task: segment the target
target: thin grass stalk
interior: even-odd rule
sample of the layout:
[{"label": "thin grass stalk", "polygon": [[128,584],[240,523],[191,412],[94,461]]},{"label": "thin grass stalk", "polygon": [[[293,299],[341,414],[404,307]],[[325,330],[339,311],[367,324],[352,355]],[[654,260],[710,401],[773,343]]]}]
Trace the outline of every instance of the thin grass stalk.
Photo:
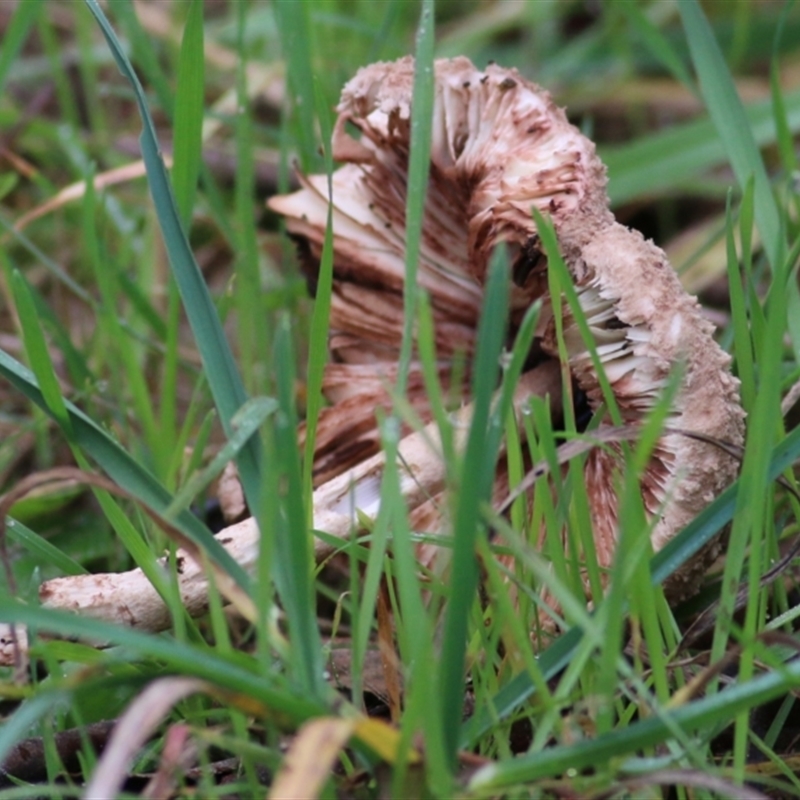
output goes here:
[{"label": "thin grass stalk", "polygon": [[273,5],[276,22],[287,66],[288,81],[292,99],[291,118],[292,137],[299,147],[298,157],[302,171],[307,174],[316,170],[319,165],[316,140],[316,126],[314,117],[315,101],[314,75],[312,50],[313,40],[310,13],[313,4],[291,0],[277,0]]},{"label": "thin grass stalk", "polygon": [[498,248],[490,262],[485,295],[479,326],[472,380],[472,392],[474,407],[466,448],[461,465],[454,517],[454,545],[450,574],[458,579],[452,581],[444,624],[440,665],[440,709],[446,758],[454,765],[457,746],[458,725],[462,716],[464,684],[464,662],[469,612],[476,600],[479,577],[475,551],[477,539],[486,532],[478,517],[481,503],[489,500],[497,456],[498,437],[490,436],[491,399],[499,374],[499,359],[504,340],[508,314],[509,274],[504,249]]},{"label": "thin grass stalk", "polygon": [[170,119],[174,121],[175,104],[171,88],[155,46],[155,41],[143,28],[136,12],[136,8],[131,0],[124,0],[113,5],[114,13],[121,23],[125,31],[131,50],[132,58],[138,65],[155,94],[158,103]]},{"label": "thin grass stalk", "polygon": [[81,125],[77,101],[66,72],[62,65],[62,51],[55,29],[54,21],[47,14],[39,16],[37,30],[50,64],[60,111],[70,129],[74,131],[79,130]]},{"label": "thin grass stalk", "polygon": [[679,6],[690,51],[705,102],[719,134],[725,145],[727,154],[741,188],[752,176],[754,181],[755,216],[764,244],[765,252],[773,270],[779,270],[786,250],[785,233],[781,228],[780,217],[763,162],[729,69],[720,50],[713,32],[697,0],[688,0]]},{"label": "thin grass stalk", "polygon": [[421,245],[422,225],[427,191],[432,131],[434,83],[433,65],[435,20],[433,0],[422,0],[419,25],[417,29],[409,153],[405,218],[405,271],[403,285],[403,331],[397,371],[397,394],[403,396],[406,390],[408,373],[413,353],[417,318],[418,293],[417,278]]},{"label": "thin grass stalk", "polygon": [[[586,739],[573,744],[522,756],[502,764],[493,764],[479,770],[471,782],[469,788],[482,794],[562,773],[568,770],[580,770],[590,766],[597,770],[603,769],[610,761],[659,743],[670,736],[666,720],[654,717],[619,728],[596,739]],[[721,719],[725,719],[784,694],[800,679],[800,662],[790,662],[780,671],[771,671],[719,693],[682,706],[669,712],[669,722],[679,730],[693,732],[715,729]]]},{"label": "thin grass stalk", "polygon": [[118,319],[122,316],[118,308],[118,299],[121,293],[116,279],[116,270],[109,268],[109,259],[103,258],[102,247],[98,235],[96,223],[96,198],[91,172],[87,177],[87,183],[82,205],[82,241],[100,293],[97,315],[98,328],[123,369],[114,376],[119,382],[119,396],[129,395],[134,418],[138,420],[148,448],[158,464],[161,449],[159,445],[160,437],[148,386],[142,368],[140,355],[131,335],[124,333]]},{"label": "thin grass stalk", "polygon": [[295,358],[291,340],[291,323],[285,314],[279,321],[275,341],[275,358],[279,407],[275,428],[275,447],[272,454],[277,462],[280,473],[274,486],[285,486],[284,492],[276,492],[281,498],[273,504],[281,517],[277,522],[279,534],[275,543],[276,569],[276,581],[284,601],[291,638],[292,673],[307,692],[316,697],[324,696],[327,688],[324,681],[321,643],[317,623],[315,599],[311,574],[313,563],[311,537],[306,524],[300,456],[296,435],[297,423],[295,408]]},{"label": "thin grass stalk", "polygon": [[240,369],[247,389],[256,394],[271,391],[262,353],[269,352],[271,336],[261,283],[259,249],[256,230],[254,141],[252,120],[250,115],[246,81],[246,61],[245,33],[248,5],[240,2],[236,7],[237,64],[236,75],[236,91],[238,112],[235,118],[236,165],[234,198],[235,262],[234,286]]},{"label": "thin grass stalk", "polygon": [[194,207],[202,155],[202,132],[204,112],[204,95],[205,73],[203,7],[201,0],[191,0],[186,18],[180,51],[175,99],[175,112],[172,178],[176,202],[181,220],[186,230],[190,229],[192,211]]},{"label": "thin grass stalk", "polygon": [[[712,648],[712,661],[721,658],[730,636],[736,597],[747,548],[751,551],[751,566],[748,579],[749,591],[745,633],[746,640],[753,640],[759,592],[760,565],[756,564],[770,508],[771,487],[768,474],[771,445],[776,435],[775,419],[780,420],[780,390],[783,334],[786,326],[787,292],[772,290],[766,308],[766,327],[762,346],[756,352],[759,382],[758,390],[749,419],[738,496],[724,570],[719,610]],[[743,711],[737,720],[734,749],[734,761],[737,779],[744,780],[748,717]],[[740,664],[740,676],[744,681],[753,674],[753,652],[746,646]],[[782,280],[783,269],[775,270],[773,287]]]},{"label": "thin grass stalk", "polygon": [[[74,443],[98,463],[108,476],[146,505],[159,513],[166,509],[170,496],[161,484],[98,425],[71,403],[64,400],[74,434]],[[239,583],[246,578],[243,570],[199,521],[191,513],[185,512],[174,523],[188,538],[197,543]],[[32,374],[0,348],[0,374],[20,392],[43,410],[48,410],[37,384]],[[123,538],[139,566],[145,567],[153,558],[148,547],[139,548],[140,533],[136,532],[134,537],[127,541]],[[112,524],[123,525],[125,531],[134,530],[126,516],[119,514],[115,519],[111,518]],[[152,580],[158,583],[158,574]]]},{"label": "thin grass stalk", "polygon": [[399,423],[395,417],[388,417],[382,423],[382,441],[386,459],[381,490],[381,503],[379,516],[385,512],[392,535],[393,576],[395,580],[397,600],[395,614],[399,650],[405,669],[405,710],[400,727],[399,755],[392,778],[392,796],[402,796],[408,775],[409,759],[415,737],[421,730],[425,732],[429,771],[441,773],[443,762],[439,716],[430,712],[437,702],[433,687],[435,683],[431,678],[431,665],[433,657],[433,622],[426,613],[418,573],[414,544],[411,538],[406,507],[400,489],[400,478],[397,461],[399,438]]},{"label": "thin grass stalk", "polygon": [[124,648],[131,658],[146,660],[154,659],[163,663],[166,669],[207,680],[232,692],[239,692],[264,705],[265,709],[279,725],[295,726],[312,717],[326,713],[325,706],[307,694],[292,688],[281,674],[274,670],[267,675],[256,669],[255,662],[244,654],[234,653],[232,658],[221,658],[212,648],[186,644],[164,637],[150,635],[124,627],[64,612],[29,606],[7,596],[0,596],[0,615],[4,619],[38,631],[58,631],[72,637],[109,642]]},{"label": "thin grass stalk", "polygon": [[[650,569],[653,582],[659,584],[689,559],[726,525],[733,516],[739,491],[738,481],[725,491],[651,559]],[[575,624],[539,655],[538,662],[545,679],[549,680],[566,666],[574,662],[577,649],[584,637],[584,631]],[[535,693],[535,687],[527,673],[520,673],[503,687],[492,702],[498,719],[506,719]],[[796,428],[772,450],[768,475],[771,482],[800,456],[800,428]],[[493,727],[493,716],[481,710],[461,726],[461,748],[470,748]]]},{"label": "thin grass stalk", "polygon": [[306,513],[309,526],[313,521],[313,506],[312,502],[314,457],[318,420],[324,401],[322,390],[325,367],[328,357],[328,339],[333,280],[333,206],[332,185],[333,163],[331,147],[332,123],[318,80],[315,84],[315,102],[322,135],[324,163],[328,179],[328,211],[316,287],[309,337],[306,376],[307,399],[306,404],[306,428],[303,458],[303,483],[306,500]]},{"label": "thin grass stalk", "polygon": [[[651,133],[621,145],[604,145],[597,150],[608,169],[610,178],[609,195],[613,206],[619,206],[637,199],[645,199],[685,187],[698,177],[727,162],[727,152],[717,133],[714,123],[707,119],[700,119]],[[776,141],[775,123],[770,100],[750,103],[745,110],[748,125],[758,147],[768,146]],[[789,129],[795,134],[800,130],[800,91],[794,90],[784,94]]]},{"label": "thin grass stalk", "polygon": [[[175,119],[173,141],[173,165],[171,177],[181,221],[186,231],[190,231],[193,211],[195,204],[202,161],[202,139],[204,112],[205,68],[203,4],[198,0],[191,0],[186,18],[179,56],[177,84],[175,95]],[[180,323],[180,297],[175,279],[169,276],[167,291],[165,350],[162,371],[159,424],[161,441],[174,442],[177,436],[177,392],[179,367],[178,342]],[[169,461],[163,466],[168,482],[172,474]]]},{"label": "thin grass stalk", "polygon": [[[730,297],[731,315],[734,343],[734,352],[738,376],[741,382],[741,395],[743,408],[748,412],[752,409],[757,388],[756,383],[752,341],[746,308],[746,303],[742,276],[739,272],[739,260],[737,256],[734,239],[730,200],[731,196],[729,191],[726,204],[726,242],[728,281]],[[742,206],[749,206],[752,210],[752,182],[748,182],[742,202]],[[751,218],[750,214],[742,214],[742,233],[746,227],[744,217]],[[750,274],[745,270],[745,275]]]}]

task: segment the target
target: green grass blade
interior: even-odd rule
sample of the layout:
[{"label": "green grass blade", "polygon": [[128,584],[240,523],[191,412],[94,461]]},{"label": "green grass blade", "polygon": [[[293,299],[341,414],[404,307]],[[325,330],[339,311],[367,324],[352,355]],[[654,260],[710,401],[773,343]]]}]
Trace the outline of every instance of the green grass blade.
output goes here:
[{"label": "green grass blade", "polygon": [[125,385],[128,391],[132,413],[141,427],[144,439],[151,453],[159,453],[159,437],[155,422],[150,390],[142,370],[138,349],[130,339],[130,329],[124,332],[118,310],[121,291],[117,280],[118,270],[109,268],[110,258],[105,254],[98,234],[96,215],[96,198],[93,182],[93,171],[87,174],[86,190],[82,204],[82,238],[87,260],[92,268],[101,299],[97,309],[97,327],[100,334],[108,343],[119,365],[114,374],[114,379]]},{"label": "green grass blade", "polygon": [[30,529],[19,520],[8,517],[6,521],[6,535],[10,541],[17,543],[38,559],[43,564],[50,564],[59,570],[65,575],[73,575],[86,574],[87,570],[80,564],[46,539]]},{"label": "green grass blade", "polygon": [[[606,145],[598,148],[598,153],[608,168],[610,200],[615,206],[681,189],[688,184],[696,183],[698,176],[706,173],[727,161],[727,151],[711,120],[700,119],[642,137],[622,145]],[[749,104],[745,110],[748,125],[756,144],[763,147],[776,141],[776,129],[770,100],[765,100]],[[784,95],[788,126],[795,135],[800,130],[800,92],[794,91]]]},{"label": "green grass blade", "polygon": [[[550,287],[551,295],[554,299],[554,311],[562,293],[566,299],[582,338],[592,360],[593,367],[597,375],[603,398],[613,423],[617,425],[622,425],[622,417],[613,391],[607,377],[595,343],[568,269],[561,255],[557,237],[551,221],[544,218],[534,206],[532,210],[536,225],[548,258]],[[566,354],[561,353],[562,362],[566,362]],[[557,326],[562,324],[557,316]]]},{"label": "green grass blade", "polygon": [[451,569],[451,575],[458,578],[451,581],[451,590],[444,623],[441,658],[439,667],[442,729],[445,737],[445,754],[455,764],[464,688],[463,681],[468,619],[476,598],[479,578],[476,545],[482,525],[479,521],[481,504],[490,499],[500,436],[491,436],[489,429],[492,396],[500,374],[500,356],[505,338],[509,303],[509,272],[504,248],[497,248],[490,263],[484,302],[479,325],[476,354],[472,378],[472,391],[474,410],[460,474],[458,497],[454,521],[454,544]]},{"label": "green grass blade", "polygon": [[422,228],[430,163],[434,86],[433,62],[434,48],[434,0],[423,0],[417,34],[411,119],[410,149],[408,170],[405,227],[405,275],[403,287],[404,319],[402,342],[398,363],[397,391],[401,396],[405,393],[408,373],[413,351],[418,292],[417,277],[421,245]]},{"label": "green grass blade", "polygon": [[52,259],[50,258],[23,233],[19,231],[2,216],[0,216],[0,225],[10,237],[14,239],[50,272],[57,281],[62,284],[76,296],[90,307],[94,307],[95,303],[89,293]]},{"label": "green grass blade", "polygon": [[[170,495],[151,473],[137,462],[97,424],[66,399],[64,403],[68,413],[73,434],[73,442],[98,463],[109,477],[148,507],[162,515],[171,500]],[[232,576],[243,587],[250,585],[248,576],[199,520],[188,512],[183,512],[175,521],[175,525],[184,534],[208,552],[209,556]],[[51,413],[32,374],[8,354],[0,349],[0,373],[19,391],[46,412]]]},{"label": "green grass blade", "polygon": [[293,102],[292,107],[294,140],[298,142],[300,166],[306,174],[319,167],[315,132],[316,128],[314,115],[315,95],[312,50],[313,43],[310,18],[311,4],[292,0],[275,0],[273,8],[282,46],[287,64],[287,73]]},{"label": "green grass blade", "polygon": [[648,17],[638,4],[632,3],[620,3],[615,6],[616,10],[626,18],[629,24],[653,55],[676,80],[696,95],[697,90],[689,70],[681,57],[669,39]]},{"label": "green grass blade", "polygon": [[233,225],[235,236],[233,244],[236,252],[234,293],[237,312],[237,326],[240,366],[247,382],[245,387],[252,393],[264,393],[272,390],[268,382],[269,376],[264,367],[263,353],[269,352],[271,336],[260,267],[258,236],[256,226],[258,211],[253,207],[256,196],[254,123],[249,110],[250,103],[247,91],[247,67],[245,37],[249,5],[240,2],[236,7],[237,48],[239,52],[236,73],[236,89],[237,103],[241,111],[237,113],[234,122],[236,149],[236,160]]},{"label": "green grass blade", "polygon": [[313,509],[311,502],[315,445],[318,420],[323,403],[322,386],[325,367],[328,360],[328,339],[333,277],[333,217],[332,184],[333,162],[330,142],[332,133],[332,124],[319,83],[317,83],[315,97],[322,134],[325,168],[328,175],[328,190],[329,198],[326,227],[317,278],[309,336],[306,376],[307,395],[306,414],[306,428],[303,465],[304,471],[303,483],[308,501],[307,515],[311,524],[313,516]]},{"label": "green grass blade", "polygon": [[798,164],[785,96],[780,84],[780,69],[775,56],[770,71],[770,86],[773,114],[776,130],[776,142],[781,158],[781,162],[784,169],[789,174],[798,168]]},{"label": "green grass blade", "polygon": [[785,236],[780,225],[780,217],[765,168],[746,114],[730,73],[712,30],[697,0],[687,0],[678,4],[692,57],[706,104],[741,188],[744,188],[751,175],[754,179],[755,214],[767,257],[774,271],[779,269],[785,248]]},{"label": "green grass blade", "polygon": [[568,770],[581,770],[590,766],[598,770],[609,761],[671,739],[671,726],[687,732],[716,729],[722,721],[791,691],[800,681],[800,662],[794,661],[781,668],[771,671],[719,693],[685,705],[669,712],[616,729],[594,739],[585,739],[573,745],[560,746],[485,767],[475,775],[469,787],[475,791],[495,793],[502,788],[560,774]]},{"label": "green grass blade", "polygon": [[230,461],[234,460],[239,451],[258,430],[268,417],[276,411],[278,404],[274,398],[259,397],[249,400],[234,418],[233,423],[235,430],[234,434],[203,469],[191,477],[181,489],[177,492],[164,513],[165,518],[169,520],[188,507],[194,498],[213,481]]},{"label": "green grass blade", "polygon": [[133,60],[137,62],[147,81],[154,91],[159,104],[172,120],[174,113],[174,101],[165,72],[161,65],[159,55],[154,45],[154,39],[145,30],[138,17],[135,5],[131,0],[123,0],[115,3],[111,6],[115,14],[120,20],[127,36]]},{"label": "green grass blade", "polygon": [[323,706],[307,696],[292,690],[278,672],[274,671],[267,675],[259,671],[251,658],[235,653],[223,658],[209,647],[188,644],[171,638],[150,635],[139,631],[63,611],[27,606],[11,598],[0,595],[0,620],[10,623],[22,624],[40,631],[56,631],[59,635],[98,641],[106,641],[125,649],[110,658],[139,659],[154,659],[161,662],[167,670],[206,679],[231,691],[239,692],[266,706],[282,724],[294,726],[325,711]]},{"label": "green grass blade", "polygon": [[191,0],[185,25],[180,54],[176,92],[172,178],[178,210],[185,229],[189,228],[202,158],[202,130],[204,111],[204,71],[205,67],[203,17],[203,3],[199,0]]},{"label": "green grass blade", "polygon": [[[653,557],[650,567],[653,584],[660,584],[694,555],[718,533],[733,518],[739,486],[737,482],[724,491],[716,500],[699,514],[692,522]],[[461,733],[461,747],[469,748],[487,731],[493,727],[495,718],[505,719],[534,693],[535,687],[528,673],[521,673],[509,681],[494,698],[494,710],[492,714],[486,711],[479,711],[463,725]],[[538,656],[538,665],[545,679],[550,679],[569,663],[581,641],[584,632],[574,626]],[[774,448],[769,468],[769,479],[774,480],[800,457],[800,428],[796,428]]]},{"label": "green grass blade", "polygon": [[316,697],[322,697],[325,691],[322,649],[317,621],[314,590],[311,579],[313,564],[311,541],[303,498],[303,485],[297,434],[297,421],[295,409],[295,358],[291,340],[291,320],[284,314],[278,325],[275,344],[278,381],[279,412],[275,427],[275,451],[277,464],[281,471],[276,485],[286,487],[280,499],[280,518],[277,525],[278,535],[274,543],[276,559],[276,581],[284,603],[292,644],[293,673],[304,690]]},{"label": "green grass blade", "polygon": [[[133,86],[143,123],[141,143],[150,188],[173,272],[180,290],[186,312],[201,355],[211,391],[218,409],[224,430],[229,437],[233,434],[231,420],[240,407],[247,401],[247,396],[211,297],[193,255],[180,219],[142,87],[114,32],[96,0],[85,0],[101,28],[119,69]],[[254,436],[240,453],[237,463],[244,490],[251,508],[259,508],[261,451],[259,439]]]},{"label": "green grass blade", "polygon": [[[24,702],[10,718],[6,718],[0,732],[0,763],[4,762],[5,757],[13,746],[28,735],[31,729],[40,720],[68,703],[71,693],[65,689],[57,689],[42,692]],[[2,605],[2,599],[0,599],[0,608]]]},{"label": "green grass blade", "polygon": [[46,341],[37,316],[34,300],[27,282],[18,271],[12,272],[12,290],[17,311],[22,329],[23,341],[28,359],[41,391],[41,395],[48,410],[68,437],[72,439],[72,431],[70,421]]},{"label": "green grass blade", "polygon": [[[753,343],[747,313],[743,281],[748,280],[749,271],[745,271],[744,276],[739,273],[739,261],[736,251],[734,237],[734,227],[730,209],[730,193],[729,193],[726,210],[726,237],[728,280],[734,341],[734,351],[738,376],[741,382],[741,395],[743,407],[747,412],[752,408],[757,389],[753,353]],[[742,203],[745,209],[752,208],[752,192],[753,182],[749,181],[746,188]],[[742,217],[746,217],[750,214],[746,212]],[[746,223],[742,220],[743,228]]]},{"label": "green grass blade", "polygon": [[[763,341],[755,354],[758,367],[758,391],[749,415],[739,488],[731,533],[727,546],[720,601],[711,654],[712,661],[719,659],[726,650],[732,630],[739,583],[742,577],[746,559],[749,552],[749,570],[747,574],[749,593],[743,635],[751,642],[755,634],[763,595],[759,590],[760,570],[768,568],[758,556],[769,551],[767,536],[771,528],[773,511],[769,469],[774,439],[782,430],[780,406],[781,375],[783,370],[782,341],[786,327],[788,294],[783,277],[785,270],[778,265],[766,306],[766,324]],[[743,780],[745,772],[748,722],[747,715],[743,714],[737,719],[734,752],[734,763],[737,779]],[[744,648],[738,673],[745,681],[754,670],[752,648]]]}]

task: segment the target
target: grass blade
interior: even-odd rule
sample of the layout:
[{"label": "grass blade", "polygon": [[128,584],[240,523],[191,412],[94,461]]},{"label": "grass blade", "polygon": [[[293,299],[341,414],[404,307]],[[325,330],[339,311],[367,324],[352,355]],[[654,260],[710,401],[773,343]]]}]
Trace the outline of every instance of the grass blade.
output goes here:
[{"label": "grass blade", "polygon": [[[180,219],[142,87],[117,37],[96,0],[85,0],[100,26],[120,70],[133,86],[143,123],[141,144],[151,192],[164,238],[170,263],[201,355],[211,391],[224,429],[229,438],[233,435],[232,418],[248,399],[212,300],[190,247]],[[259,438],[253,437],[240,453],[236,463],[250,508],[260,508],[261,449]]]},{"label": "grass blade", "polygon": [[[332,183],[333,163],[330,143],[332,132],[332,126],[319,83],[317,83],[315,97],[322,133],[325,167],[328,177],[328,207],[326,227],[317,279],[309,336],[306,377],[307,393],[306,416],[306,428],[303,465],[304,471],[303,483],[307,500],[311,499],[313,476],[314,456],[318,419],[323,403],[322,387],[325,367],[328,359],[328,339],[333,281],[333,216]],[[311,523],[313,515],[313,507],[308,501],[307,516]]]},{"label": "grass blade", "polygon": [[202,159],[202,130],[204,110],[204,77],[205,61],[204,54],[203,5],[201,0],[191,0],[187,17],[181,46],[176,93],[172,178],[177,206],[184,226],[188,231]]},{"label": "grass blade", "polygon": [[754,179],[755,214],[767,257],[774,271],[781,266],[782,254],[786,251],[784,234],[780,226],[780,218],[765,168],[746,114],[727,65],[711,28],[697,0],[686,0],[678,5],[703,97],[741,188],[745,187],[751,175]]},{"label": "grass blade", "polygon": [[599,770],[606,762],[660,743],[671,738],[670,727],[675,726],[684,731],[697,731],[716,728],[721,720],[729,720],[733,714],[742,712],[780,696],[793,688],[800,680],[800,662],[792,661],[779,670],[771,671],[719,693],[686,705],[657,717],[652,717],[609,732],[595,739],[586,739],[573,745],[561,746],[509,760],[502,764],[492,764],[480,770],[471,781],[470,788],[483,793],[534,780],[557,775],[568,770],[580,770],[590,765]]},{"label": "grass blade", "polygon": [[[622,145],[602,146],[597,151],[609,170],[609,195],[613,206],[617,206],[639,199],[654,197],[696,182],[697,177],[726,162],[728,153],[711,120],[701,119],[651,134]],[[776,141],[776,129],[770,100],[749,104],[745,111],[748,126],[757,145],[763,147]],[[795,135],[800,129],[800,92],[795,91],[784,95],[788,127]]]},{"label": "grass blade", "polygon": [[398,361],[398,373],[397,392],[402,396],[405,392],[407,377],[412,356],[418,292],[417,276],[430,161],[432,129],[434,82],[433,67],[434,43],[434,0],[423,0],[417,35],[411,118],[410,149],[408,170],[405,227],[405,276],[403,285],[404,321],[401,349]]},{"label": "grass blade", "polygon": [[458,580],[453,580],[444,625],[441,658],[439,666],[442,725],[446,757],[454,763],[458,742],[458,728],[462,715],[464,686],[463,681],[468,619],[477,595],[479,576],[476,548],[477,539],[485,529],[479,521],[481,504],[489,500],[493,483],[499,438],[491,435],[489,428],[492,396],[500,373],[500,356],[505,337],[509,303],[509,272],[504,248],[497,248],[490,263],[485,298],[479,325],[476,357],[474,365],[472,392],[474,407],[466,449],[462,460],[454,525],[454,542],[451,573]]},{"label": "grass blade", "polygon": [[72,428],[56,374],[50,356],[47,344],[37,316],[34,299],[29,286],[19,271],[14,270],[12,274],[12,290],[22,330],[24,345],[28,359],[41,391],[41,395],[47,409],[68,437],[72,439]]},{"label": "grass blade", "polygon": [[294,118],[292,128],[294,139],[298,142],[300,166],[306,174],[319,166],[315,133],[316,129],[314,116],[315,98],[312,51],[312,39],[310,17],[310,4],[291,0],[276,0],[273,5],[277,25],[287,64],[287,72],[293,101],[292,112]]},{"label": "grass blade", "polygon": [[279,411],[275,428],[275,449],[277,465],[280,470],[277,486],[286,486],[277,508],[280,518],[276,520],[276,527],[280,534],[275,540],[275,551],[277,559],[276,581],[284,603],[292,642],[293,675],[306,692],[318,697],[324,696],[325,691],[322,649],[317,622],[314,590],[311,578],[313,561],[310,535],[303,500],[303,488],[299,449],[297,439],[297,421],[295,409],[295,359],[291,341],[291,323],[287,314],[279,322],[275,343],[278,380]]},{"label": "grass blade", "polygon": [[[169,493],[152,474],[136,461],[98,425],[70,402],[65,399],[64,404],[67,410],[73,434],[73,442],[97,462],[107,475],[148,507],[163,516],[171,499]],[[186,510],[175,521],[175,527],[201,547],[245,589],[249,583],[248,576],[200,521]],[[33,375],[24,367],[4,351],[0,349],[0,373],[20,392],[45,411],[52,415]]]},{"label": "grass blade", "polygon": [[[733,518],[739,486],[738,481],[724,492],[651,559],[650,569],[653,583],[660,584],[694,555]],[[494,709],[492,713],[481,710],[463,724],[461,732],[461,748],[470,748],[484,733],[492,728],[497,719],[506,719],[535,692],[535,686],[528,673],[521,673],[509,681],[498,693],[493,701]],[[549,680],[569,663],[583,638],[583,630],[573,627],[539,655],[538,664],[542,674]],[[774,480],[800,457],[800,428],[796,428],[774,448],[769,467],[769,479]]]}]

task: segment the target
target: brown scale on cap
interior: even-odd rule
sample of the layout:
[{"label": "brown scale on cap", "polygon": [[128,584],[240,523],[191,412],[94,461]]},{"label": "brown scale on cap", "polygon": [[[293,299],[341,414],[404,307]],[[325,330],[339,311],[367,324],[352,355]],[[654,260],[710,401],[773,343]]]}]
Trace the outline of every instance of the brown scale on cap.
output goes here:
[{"label": "brown scale on cap", "polygon": [[[594,144],[573,127],[546,92],[517,73],[493,65],[480,72],[465,58],[436,61],[430,176],[422,234],[418,282],[430,294],[442,375],[446,380],[453,357],[472,354],[487,264],[494,246],[503,241],[512,253],[511,336],[529,305],[540,297],[545,303],[534,351],[539,359],[557,358],[555,327],[548,309],[547,261],[539,248],[532,206],[550,217],[624,422],[632,425],[645,417],[678,364],[684,372],[667,424],[735,444],[742,442],[744,416],[738,400],[738,382],[728,373],[729,358],[716,344],[696,300],[686,294],[661,249],[616,222],[608,207],[605,168],[596,156]],[[407,59],[364,67],[343,89],[333,140],[334,157],[345,164],[333,174],[334,277],[329,365],[324,393],[334,403],[320,419],[319,480],[327,479],[379,448],[373,410],[388,399],[381,387],[394,379],[401,338],[405,245],[404,223],[414,63]],[[734,479],[738,463],[715,447],[674,433],[661,437],[641,484],[646,511],[657,519],[651,538],[658,550]],[[301,176],[302,190],[269,200],[270,207],[285,216],[290,233],[302,241],[313,265],[319,261],[327,217],[327,176]],[[610,564],[616,539],[617,505],[614,474],[620,462],[612,449],[597,449],[588,456],[585,471],[600,562]],[[564,327],[570,374],[594,411],[603,400],[591,358],[573,319],[565,310]],[[712,546],[671,580],[668,589],[673,596],[684,596],[716,550]],[[418,365],[412,364],[409,397],[424,418],[429,418]],[[340,403],[347,403],[347,424],[343,426]],[[348,124],[360,132],[360,139],[349,136]]]}]

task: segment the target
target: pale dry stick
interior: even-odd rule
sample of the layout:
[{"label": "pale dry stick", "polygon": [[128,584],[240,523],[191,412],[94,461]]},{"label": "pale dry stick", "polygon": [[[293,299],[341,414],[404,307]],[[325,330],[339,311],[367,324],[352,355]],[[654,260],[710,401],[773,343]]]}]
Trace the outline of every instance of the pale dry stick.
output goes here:
[{"label": "pale dry stick", "polygon": [[[39,594],[43,607],[65,610],[147,631],[161,631],[171,626],[171,616],[161,597],[139,568],[125,573],[69,576],[48,581],[41,586]],[[379,453],[321,486],[314,493],[314,528],[344,542],[361,525],[358,518],[375,520],[380,507],[380,488],[385,462],[384,454]],[[441,442],[437,423],[431,423],[422,430],[405,436],[398,445],[401,491],[409,511],[418,508],[445,488],[446,471],[441,452]],[[204,566],[181,548],[176,554],[177,576],[182,602],[190,615],[199,617],[208,607],[208,580]],[[550,396],[553,408],[561,408],[561,374],[559,365],[551,360],[523,375],[514,394],[514,408],[519,415],[531,395]],[[255,520],[250,518],[221,530],[216,537],[229,553],[246,571],[253,572],[257,563],[259,534]],[[466,405],[452,416],[456,448],[462,449],[473,411],[472,405]],[[7,626],[0,625],[0,666],[13,664],[14,650]],[[318,563],[331,554],[335,549],[329,542],[316,538],[315,557]],[[19,641],[20,649],[26,649],[25,641]]]},{"label": "pale dry stick", "polygon": [[[32,222],[70,203],[75,202],[83,198],[86,192],[87,182],[83,180],[69,185],[45,202],[22,215],[17,219],[14,225],[14,230],[20,232]],[[146,169],[143,159],[95,175],[93,179],[93,187],[95,191],[100,192],[111,187],[138,179],[146,175]],[[173,159],[169,156],[164,156],[165,166],[171,169]]]}]

